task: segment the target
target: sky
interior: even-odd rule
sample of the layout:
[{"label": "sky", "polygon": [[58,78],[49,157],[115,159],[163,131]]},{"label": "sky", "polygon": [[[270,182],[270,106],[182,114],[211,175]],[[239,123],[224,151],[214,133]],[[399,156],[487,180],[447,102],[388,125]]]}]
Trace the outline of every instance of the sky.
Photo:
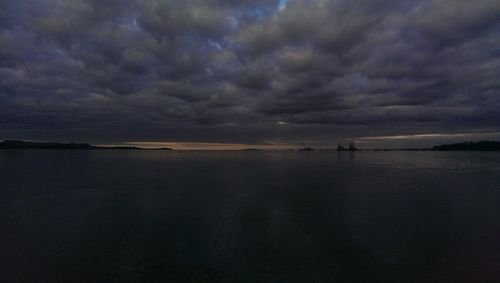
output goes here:
[{"label": "sky", "polygon": [[169,145],[180,148],[238,148],[243,147],[281,148],[301,146],[334,147],[339,143],[354,141],[361,147],[421,147],[453,141],[492,139],[500,139],[500,0],[329,0],[45,0],[1,0],[0,5],[0,139],[89,142],[99,144]]}]

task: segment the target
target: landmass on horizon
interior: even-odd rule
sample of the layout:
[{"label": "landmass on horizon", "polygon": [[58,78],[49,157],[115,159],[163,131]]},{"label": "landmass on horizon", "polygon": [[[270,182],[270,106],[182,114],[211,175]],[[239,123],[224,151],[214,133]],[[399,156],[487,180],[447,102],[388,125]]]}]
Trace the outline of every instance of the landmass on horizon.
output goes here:
[{"label": "landmass on horizon", "polygon": [[[98,146],[85,143],[66,143],[44,142],[32,142],[17,140],[5,140],[0,143],[0,149],[21,149],[73,150],[174,150],[171,148],[147,148],[128,146]],[[476,142],[467,142],[447,144],[433,146],[432,148],[413,148],[391,149],[359,149],[354,146],[354,143],[350,143],[349,148],[346,148],[340,145],[335,149],[331,149],[331,151],[414,151],[424,151],[428,150],[437,151],[500,151],[500,142],[496,141],[480,141]],[[310,147],[296,149],[299,151],[313,151],[316,149]],[[245,151],[253,151],[260,150],[262,149],[246,148]],[[330,151],[330,149],[320,149],[320,151]],[[287,149],[291,151],[295,149]]]},{"label": "landmass on horizon", "polygon": [[50,149],[79,150],[173,150],[170,148],[157,148],[153,149],[137,147],[127,146],[97,146],[85,143],[65,143],[43,142],[31,142],[16,140],[5,140],[0,143],[0,149]]},{"label": "landmass on horizon", "polygon": [[500,142],[494,141],[481,141],[477,142],[468,142],[448,144],[435,146],[431,149],[433,150],[442,151],[500,151]]}]

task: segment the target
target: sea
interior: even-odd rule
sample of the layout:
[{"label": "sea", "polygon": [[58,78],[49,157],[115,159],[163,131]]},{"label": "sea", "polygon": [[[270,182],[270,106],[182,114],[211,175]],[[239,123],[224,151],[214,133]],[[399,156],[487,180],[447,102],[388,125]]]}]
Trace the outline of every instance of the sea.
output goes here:
[{"label": "sea", "polygon": [[370,151],[347,152],[325,151],[180,151],[0,150],[0,282],[368,282],[500,282],[500,152]]}]

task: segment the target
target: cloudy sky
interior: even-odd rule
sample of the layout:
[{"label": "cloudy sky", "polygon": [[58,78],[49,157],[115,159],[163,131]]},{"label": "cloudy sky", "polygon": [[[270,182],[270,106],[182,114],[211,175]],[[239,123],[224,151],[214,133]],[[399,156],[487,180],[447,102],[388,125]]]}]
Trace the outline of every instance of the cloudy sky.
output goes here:
[{"label": "cloudy sky", "polygon": [[87,142],[103,144],[166,142],[188,142],[199,146],[206,143],[239,145],[296,146],[302,141],[313,146],[335,146],[340,142],[355,140],[365,147],[390,146],[418,146],[454,140],[500,139],[500,0],[424,0],[420,1],[388,0],[57,0],[1,0],[0,5],[0,139],[14,139]]}]

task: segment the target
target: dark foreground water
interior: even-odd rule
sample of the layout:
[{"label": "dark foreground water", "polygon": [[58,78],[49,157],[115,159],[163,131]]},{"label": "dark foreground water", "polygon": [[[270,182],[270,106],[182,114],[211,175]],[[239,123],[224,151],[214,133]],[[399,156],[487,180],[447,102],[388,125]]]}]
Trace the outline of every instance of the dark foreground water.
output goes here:
[{"label": "dark foreground water", "polygon": [[0,151],[0,282],[500,282],[500,153],[433,152],[183,152],[118,151]]}]

